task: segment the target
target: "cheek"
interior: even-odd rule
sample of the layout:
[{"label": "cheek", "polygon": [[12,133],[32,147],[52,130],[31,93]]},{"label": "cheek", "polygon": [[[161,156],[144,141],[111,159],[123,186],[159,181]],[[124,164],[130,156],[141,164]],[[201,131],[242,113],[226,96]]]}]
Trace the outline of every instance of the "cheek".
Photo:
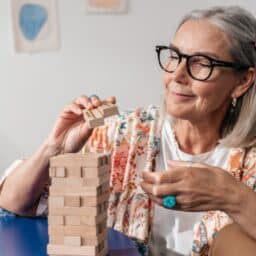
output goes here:
[{"label": "cheek", "polygon": [[197,100],[195,101],[195,105],[197,109],[202,111],[209,112],[214,111],[220,108],[224,105],[228,104],[229,100],[230,91],[225,90],[221,87],[217,88],[217,87],[213,85],[209,85],[209,86],[197,91],[196,93],[197,95]]}]

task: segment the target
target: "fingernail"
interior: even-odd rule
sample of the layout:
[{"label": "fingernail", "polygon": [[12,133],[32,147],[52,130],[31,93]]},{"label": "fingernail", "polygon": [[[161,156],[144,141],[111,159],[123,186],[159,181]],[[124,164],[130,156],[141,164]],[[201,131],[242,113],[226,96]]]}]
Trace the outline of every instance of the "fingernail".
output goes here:
[{"label": "fingernail", "polygon": [[93,107],[92,103],[88,103],[87,106],[88,109],[91,109]]}]

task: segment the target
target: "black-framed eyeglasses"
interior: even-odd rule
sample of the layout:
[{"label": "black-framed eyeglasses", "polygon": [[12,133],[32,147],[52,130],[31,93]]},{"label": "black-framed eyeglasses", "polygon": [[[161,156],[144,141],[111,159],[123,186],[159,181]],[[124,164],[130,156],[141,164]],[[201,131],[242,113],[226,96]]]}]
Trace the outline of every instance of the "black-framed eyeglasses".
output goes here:
[{"label": "black-framed eyeglasses", "polygon": [[231,62],[217,60],[209,56],[202,54],[186,55],[188,54],[181,53],[175,48],[171,46],[167,46],[157,45],[156,50],[160,67],[166,72],[173,73],[181,62],[184,57],[186,60],[186,68],[188,73],[192,78],[196,80],[203,81],[209,79],[213,71],[214,67],[220,67],[231,68],[239,70],[245,70],[249,68],[249,66],[244,66]]}]

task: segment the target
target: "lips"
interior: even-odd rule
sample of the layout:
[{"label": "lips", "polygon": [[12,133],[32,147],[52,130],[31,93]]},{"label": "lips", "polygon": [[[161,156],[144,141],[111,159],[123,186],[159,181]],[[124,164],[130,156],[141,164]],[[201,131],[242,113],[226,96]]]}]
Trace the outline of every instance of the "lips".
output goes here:
[{"label": "lips", "polygon": [[170,93],[177,96],[186,97],[191,97],[189,98],[195,97],[195,95],[187,93],[181,92],[171,91]]}]

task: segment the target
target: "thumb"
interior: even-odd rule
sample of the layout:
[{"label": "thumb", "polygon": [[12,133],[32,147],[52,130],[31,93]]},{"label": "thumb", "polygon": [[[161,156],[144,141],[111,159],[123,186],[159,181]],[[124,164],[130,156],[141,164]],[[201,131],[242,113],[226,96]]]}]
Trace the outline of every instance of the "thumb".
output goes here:
[{"label": "thumb", "polygon": [[194,167],[201,168],[209,166],[203,163],[190,161],[171,160],[168,160],[167,162],[169,166],[173,168],[182,167],[186,167],[188,168],[190,167]]}]

